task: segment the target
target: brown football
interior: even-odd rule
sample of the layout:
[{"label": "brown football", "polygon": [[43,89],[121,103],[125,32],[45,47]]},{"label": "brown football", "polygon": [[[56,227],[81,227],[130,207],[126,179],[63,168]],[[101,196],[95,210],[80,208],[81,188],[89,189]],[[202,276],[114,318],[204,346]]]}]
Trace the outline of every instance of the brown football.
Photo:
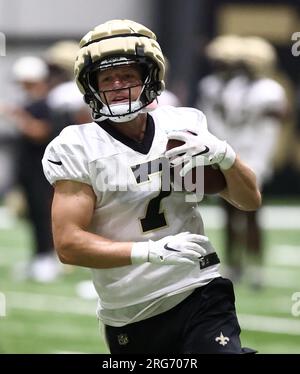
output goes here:
[{"label": "brown football", "polygon": [[[225,189],[226,185],[226,181],[224,175],[219,169],[217,165],[200,166],[192,169],[185,177],[185,182],[179,175],[182,166],[181,165],[178,167],[176,167],[171,170],[171,176],[174,182],[175,180],[178,187],[179,183],[185,191],[192,192],[195,190],[195,186],[199,186],[204,183],[203,188],[204,194],[216,194],[220,192]],[[169,150],[184,144],[184,142],[174,139],[170,139],[167,144],[166,150]],[[192,175],[188,174],[192,172]]]}]

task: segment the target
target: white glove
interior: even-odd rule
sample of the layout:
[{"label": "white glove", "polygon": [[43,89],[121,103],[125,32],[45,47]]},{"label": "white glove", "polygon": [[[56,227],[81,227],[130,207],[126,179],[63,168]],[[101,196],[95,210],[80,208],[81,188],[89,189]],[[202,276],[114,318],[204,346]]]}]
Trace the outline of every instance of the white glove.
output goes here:
[{"label": "white glove", "polygon": [[207,253],[207,248],[210,252],[214,251],[207,237],[201,235],[184,232],[179,234],[165,237],[157,241],[138,242],[134,243],[131,252],[131,258],[132,264],[139,264],[147,262],[158,264],[167,265],[186,264],[195,265],[199,264],[199,259]]},{"label": "white glove", "polygon": [[171,165],[175,166],[181,164],[185,164],[180,173],[181,176],[185,176],[193,167],[214,164],[219,164],[220,168],[224,170],[228,169],[235,163],[236,154],[230,145],[226,141],[222,141],[207,131],[198,133],[188,131],[173,131],[168,134],[168,138],[178,140],[184,142],[183,146],[176,147],[166,152],[165,156],[170,159]]}]

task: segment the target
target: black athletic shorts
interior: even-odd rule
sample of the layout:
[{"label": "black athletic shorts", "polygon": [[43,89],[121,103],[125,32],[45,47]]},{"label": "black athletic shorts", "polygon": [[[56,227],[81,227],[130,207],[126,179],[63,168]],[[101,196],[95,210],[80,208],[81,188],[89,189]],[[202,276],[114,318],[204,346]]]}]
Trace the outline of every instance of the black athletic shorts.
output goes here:
[{"label": "black athletic shorts", "polygon": [[242,348],[239,336],[241,331],[237,318],[235,308],[235,300],[232,281],[219,277],[202,287],[198,288],[182,302],[169,311],[147,319],[121,327],[105,326],[106,337],[112,354],[129,354],[133,353],[156,354],[232,354],[255,353],[252,349]]}]

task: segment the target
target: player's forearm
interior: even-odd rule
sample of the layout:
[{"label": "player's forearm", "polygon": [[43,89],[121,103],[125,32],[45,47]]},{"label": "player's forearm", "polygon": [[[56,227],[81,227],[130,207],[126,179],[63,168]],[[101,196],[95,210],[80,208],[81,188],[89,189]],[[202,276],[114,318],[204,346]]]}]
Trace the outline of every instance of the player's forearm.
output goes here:
[{"label": "player's forearm", "polygon": [[220,195],[233,205],[242,210],[249,211],[256,210],[260,207],[261,203],[261,195],[256,182],[256,177],[253,171],[248,167],[237,157],[235,162],[233,166],[229,169],[223,171],[227,184],[227,188]]},{"label": "player's forearm", "polygon": [[114,242],[102,237],[83,230],[74,228],[67,231],[61,235],[54,235],[54,242],[59,258],[63,263],[92,268],[110,268],[128,265],[131,264],[130,256],[131,254],[132,242]]}]

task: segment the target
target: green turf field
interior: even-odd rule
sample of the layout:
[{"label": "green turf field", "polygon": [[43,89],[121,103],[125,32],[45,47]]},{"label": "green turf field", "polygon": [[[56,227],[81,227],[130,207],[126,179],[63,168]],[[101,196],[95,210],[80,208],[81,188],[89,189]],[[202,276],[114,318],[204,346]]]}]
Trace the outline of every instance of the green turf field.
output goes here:
[{"label": "green turf field", "polygon": [[[1,305],[0,309],[0,353],[61,353],[66,352],[103,353],[107,351],[98,331],[98,324],[95,315],[96,301],[79,299],[74,288],[79,281],[89,279],[89,270],[80,268],[66,268],[63,276],[51,284],[41,284],[30,281],[19,281],[15,279],[12,270],[17,263],[29,257],[31,240],[28,225],[23,221],[17,221],[10,227],[0,229],[0,296],[5,296],[6,304],[6,316],[1,316]],[[300,306],[294,306],[294,316],[292,312],[293,304],[292,295],[300,290],[300,230],[294,227],[293,229],[266,229],[265,234],[265,287],[258,291],[251,288],[245,279],[235,285],[236,293],[236,301],[242,332],[243,345],[255,348],[261,353],[300,353]],[[222,230],[210,227],[207,231],[216,247],[222,248]]]}]

